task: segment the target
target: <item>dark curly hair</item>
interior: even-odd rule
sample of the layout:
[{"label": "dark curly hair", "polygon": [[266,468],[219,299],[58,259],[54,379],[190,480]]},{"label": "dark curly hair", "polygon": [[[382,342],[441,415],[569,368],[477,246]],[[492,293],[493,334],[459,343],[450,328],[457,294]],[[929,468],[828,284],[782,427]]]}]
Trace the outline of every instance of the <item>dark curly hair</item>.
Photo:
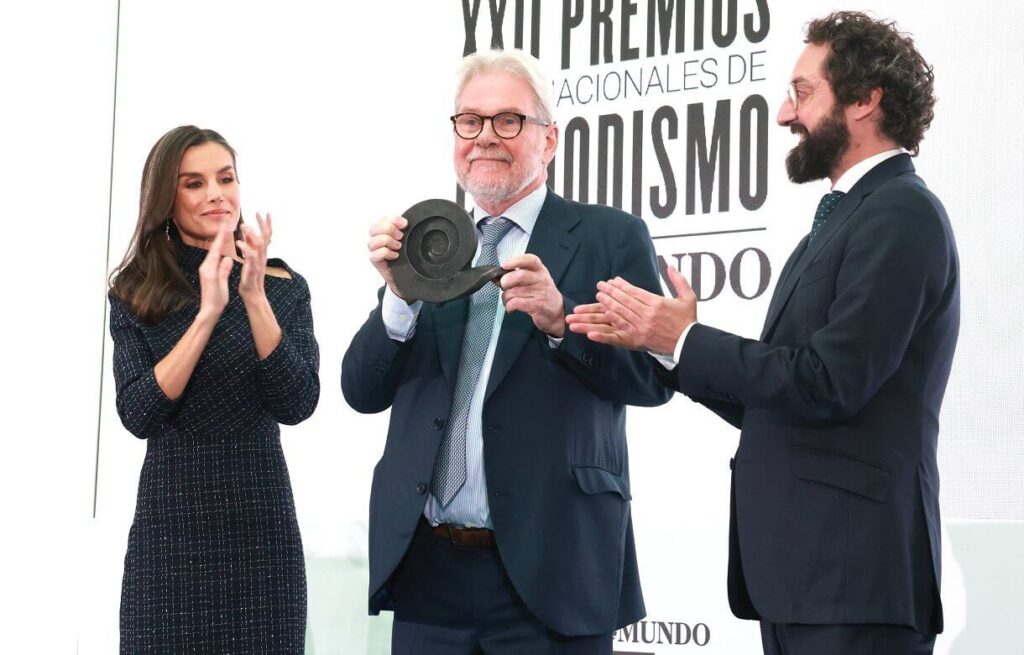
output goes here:
[{"label": "dark curly hair", "polygon": [[840,105],[845,106],[866,99],[872,89],[880,87],[883,92],[880,104],[882,111],[881,132],[913,155],[917,156],[923,135],[933,120],[935,103],[933,70],[917,50],[910,35],[899,32],[894,22],[876,19],[860,12],[840,11],[808,23],[805,43],[830,46],[830,51],[823,65],[825,74]]}]

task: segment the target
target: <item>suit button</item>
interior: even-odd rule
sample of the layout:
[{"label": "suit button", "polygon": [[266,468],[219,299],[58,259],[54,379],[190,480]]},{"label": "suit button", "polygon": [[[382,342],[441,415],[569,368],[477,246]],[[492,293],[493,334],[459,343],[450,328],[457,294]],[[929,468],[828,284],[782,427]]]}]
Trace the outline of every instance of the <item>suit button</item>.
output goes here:
[{"label": "suit button", "polygon": [[417,493],[421,495],[425,494],[427,490],[427,485],[424,483],[421,483],[417,484],[416,489]]},{"label": "suit button", "polygon": [[433,418],[432,425],[435,430],[441,430],[444,426],[444,421],[439,418]]},{"label": "suit button", "polygon": [[735,460],[734,458],[730,458],[729,465],[730,470],[734,470],[735,466]]}]

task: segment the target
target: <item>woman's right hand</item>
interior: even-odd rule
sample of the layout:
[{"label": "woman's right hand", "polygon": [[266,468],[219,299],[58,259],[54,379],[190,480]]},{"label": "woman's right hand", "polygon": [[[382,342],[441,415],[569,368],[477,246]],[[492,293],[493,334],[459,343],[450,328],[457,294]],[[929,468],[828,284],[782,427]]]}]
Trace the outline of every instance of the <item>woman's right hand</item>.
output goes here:
[{"label": "woman's right hand", "polygon": [[200,292],[200,304],[199,315],[214,320],[218,319],[226,306],[229,298],[228,285],[228,279],[232,267],[234,263],[232,259],[223,255],[224,244],[230,241],[232,235],[228,223],[223,223],[220,228],[210,247],[207,255],[199,268]]}]

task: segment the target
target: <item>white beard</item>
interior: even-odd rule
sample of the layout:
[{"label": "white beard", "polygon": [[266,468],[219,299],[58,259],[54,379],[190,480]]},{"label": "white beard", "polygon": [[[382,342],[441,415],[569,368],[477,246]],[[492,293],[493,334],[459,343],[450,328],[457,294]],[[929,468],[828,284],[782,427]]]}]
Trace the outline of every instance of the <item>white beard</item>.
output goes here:
[{"label": "white beard", "polygon": [[[457,172],[458,181],[461,187],[479,203],[495,206],[502,205],[533,183],[542,172],[543,164],[539,153],[535,153],[528,161],[513,162],[505,158],[503,152],[474,151],[467,158],[467,164]],[[499,159],[510,163],[510,169],[507,175],[497,178],[490,176],[475,176],[472,172],[472,161],[482,157]]]}]

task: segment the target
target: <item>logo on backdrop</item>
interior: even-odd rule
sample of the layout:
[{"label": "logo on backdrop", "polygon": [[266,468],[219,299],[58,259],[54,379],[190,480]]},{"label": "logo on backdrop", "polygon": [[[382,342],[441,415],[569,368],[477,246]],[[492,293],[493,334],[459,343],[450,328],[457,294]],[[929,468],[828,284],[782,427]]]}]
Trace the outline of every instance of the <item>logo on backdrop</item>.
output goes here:
[{"label": "logo on backdrop", "polygon": [[[552,80],[561,137],[560,149],[548,170],[549,184],[566,198],[618,207],[648,221],[661,260],[687,275],[699,299],[707,301],[726,295],[743,301],[760,297],[770,284],[772,270],[767,254],[752,244],[742,242],[743,234],[765,231],[764,217],[757,213],[768,197],[768,140],[771,114],[764,95],[766,51],[763,45],[771,27],[768,0],[620,0],[562,0],[560,13],[541,12],[541,0],[461,0],[464,31],[463,56],[484,48],[520,48],[541,59],[549,70],[558,69]],[[464,192],[457,188],[456,201],[465,207]],[[541,19],[558,23],[553,31]]]},{"label": "logo on backdrop", "polygon": [[[685,622],[644,620],[617,630],[613,636],[613,646],[615,655],[656,655],[650,646],[674,647],[702,647],[708,645],[711,639],[711,628],[704,623],[689,624]],[[658,650],[665,653],[665,647]]]}]

